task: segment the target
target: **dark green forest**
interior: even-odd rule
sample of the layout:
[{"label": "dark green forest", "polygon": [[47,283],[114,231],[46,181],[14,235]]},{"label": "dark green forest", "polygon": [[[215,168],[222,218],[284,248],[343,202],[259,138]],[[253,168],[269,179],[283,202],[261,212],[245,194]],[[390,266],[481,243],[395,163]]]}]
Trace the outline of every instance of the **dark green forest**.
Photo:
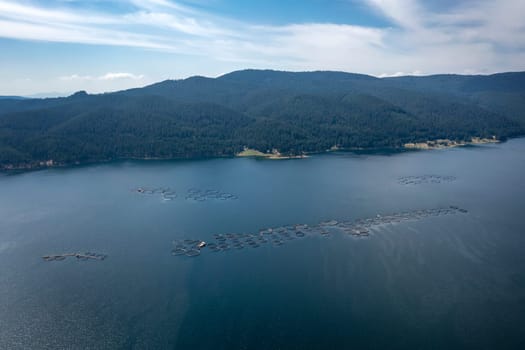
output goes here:
[{"label": "dark green forest", "polygon": [[52,159],[55,164],[68,164],[136,158],[158,158],[169,159],[231,156],[247,147],[263,151],[277,149],[284,154],[296,155],[305,152],[322,152],[335,145],[344,149],[367,148],[397,148],[406,143],[444,138],[461,141],[476,137],[496,137],[501,140],[525,134],[525,73],[506,73],[487,76],[442,75],[422,77],[377,78],[364,75],[336,72],[312,72],[298,73],[271,71],[248,70],[235,72],[216,78],[194,77],[182,80],[169,80],[145,87],[112,93],[91,95],[81,91],[67,98],[25,99],[10,97],[0,98],[0,167],[37,167],[42,162]]}]

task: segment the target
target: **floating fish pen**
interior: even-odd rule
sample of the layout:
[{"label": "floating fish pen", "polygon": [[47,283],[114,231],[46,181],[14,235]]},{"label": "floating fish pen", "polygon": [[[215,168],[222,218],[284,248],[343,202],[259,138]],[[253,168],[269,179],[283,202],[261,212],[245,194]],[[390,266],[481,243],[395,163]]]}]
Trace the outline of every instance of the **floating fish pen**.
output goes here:
[{"label": "floating fish pen", "polygon": [[175,248],[173,249],[172,249],[171,253],[176,256],[179,255],[184,255],[186,253],[186,249],[182,248]]},{"label": "floating fish pen", "polygon": [[432,175],[423,175],[419,176],[406,176],[397,178],[397,183],[403,185],[409,185],[430,184],[434,184],[451,182],[456,180],[456,177],[452,176]]},{"label": "floating fish pen", "polygon": [[198,201],[201,202],[209,200],[224,200],[222,201],[231,200],[235,200],[239,198],[233,194],[212,189],[204,189],[190,188],[187,192],[185,198],[188,200]]},{"label": "floating fish pen", "polygon": [[[202,202],[213,199],[214,200],[235,200],[239,197],[231,193],[223,192],[213,189],[207,189],[189,188],[184,199],[198,202]],[[143,195],[157,195],[161,197],[164,201],[170,201],[174,200],[179,197],[175,190],[168,187],[159,187],[155,188],[145,187],[137,187],[131,191]]]},{"label": "floating fish pen", "polygon": [[64,260],[68,257],[72,257],[82,261],[92,260],[96,260],[101,261],[106,259],[108,255],[104,254],[88,252],[84,252],[86,253],[70,253],[51,255],[46,255],[41,257],[45,261],[60,261]]},{"label": "floating fish pen", "polygon": [[328,221],[324,221],[319,224],[321,226],[336,226],[338,223],[338,221],[334,220],[330,220]]},{"label": "floating fish pen", "polygon": [[133,190],[133,192],[135,192],[139,194],[148,195],[160,195],[162,199],[166,201],[173,200],[178,197],[176,191],[170,188],[165,188],[161,187],[157,188],[139,187]]},{"label": "floating fish pen", "polygon": [[207,248],[212,252],[226,251],[232,248],[239,249],[246,247],[258,248],[263,245],[281,246],[287,241],[312,236],[328,237],[332,231],[338,231],[354,237],[361,238],[371,236],[375,229],[387,225],[395,225],[402,222],[422,220],[428,217],[437,217],[469,212],[467,210],[454,206],[440,208],[424,209],[402,212],[357,219],[353,221],[341,221],[333,220],[323,221],[316,225],[300,224],[260,229],[257,234],[238,233],[213,234],[213,242],[205,242],[200,240],[190,239],[178,240],[173,242],[174,247],[172,251],[173,255],[195,256],[203,249]]},{"label": "floating fish pen", "polygon": [[370,231],[368,229],[361,227],[356,227],[350,230],[351,234],[351,235],[359,237],[369,236],[370,235]]},{"label": "floating fish pen", "polygon": [[185,255],[189,257],[194,257],[200,255],[200,250],[196,249],[193,249],[186,251]]}]

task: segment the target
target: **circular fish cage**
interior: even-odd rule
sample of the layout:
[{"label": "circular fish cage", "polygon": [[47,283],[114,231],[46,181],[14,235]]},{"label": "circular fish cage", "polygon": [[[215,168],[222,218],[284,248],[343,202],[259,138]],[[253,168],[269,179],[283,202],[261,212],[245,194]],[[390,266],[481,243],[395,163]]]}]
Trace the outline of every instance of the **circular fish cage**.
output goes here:
[{"label": "circular fish cage", "polygon": [[189,257],[195,257],[201,254],[200,250],[196,249],[192,249],[187,251],[186,251],[185,255]]},{"label": "circular fish cage", "polygon": [[173,254],[171,255],[179,256],[177,255],[182,255],[186,254],[187,250],[183,248],[175,248],[177,249],[172,249],[171,253]]}]

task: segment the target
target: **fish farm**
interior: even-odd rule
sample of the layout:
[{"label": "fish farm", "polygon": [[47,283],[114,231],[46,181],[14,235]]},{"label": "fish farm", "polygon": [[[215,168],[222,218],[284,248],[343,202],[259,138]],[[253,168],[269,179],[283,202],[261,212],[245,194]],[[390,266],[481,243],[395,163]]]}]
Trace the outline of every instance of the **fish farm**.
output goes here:
[{"label": "fish farm", "polygon": [[431,184],[446,183],[455,181],[456,177],[452,176],[430,175],[422,175],[420,176],[407,176],[401,177],[397,179],[397,183],[403,185],[408,185]]},{"label": "fish farm", "polygon": [[235,250],[257,248],[263,246],[281,246],[291,241],[311,236],[329,237],[332,232],[340,232],[354,238],[360,239],[368,237],[372,234],[373,229],[408,221],[418,221],[426,218],[469,213],[466,209],[455,206],[442,208],[425,209],[395,213],[387,215],[377,215],[373,217],[348,221],[326,220],[315,225],[301,224],[296,224],[277,227],[260,229],[258,233],[237,233],[213,234],[213,241],[207,242],[201,240],[189,239],[174,240],[171,255],[178,256],[197,257],[203,249],[214,253]]},{"label": "fish farm", "polygon": [[145,195],[156,195],[161,196],[162,199],[168,201],[177,198],[177,194],[176,191],[168,187],[168,188],[161,187],[157,188],[138,187],[132,191],[134,192]]},{"label": "fish farm", "polygon": [[[207,189],[189,188],[184,198],[189,201],[203,202],[210,200],[222,200],[220,201],[235,200],[239,198],[236,195],[229,193],[213,189]],[[168,187],[149,188],[147,187],[139,187],[131,191],[137,193],[144,195],[155,195],[160,196],[164,201],[169,201],[173,200],[177,198],[177,193],[175,190]]]},{"label": "fish farm", "polygon": [[188,200],[198,201],[217,200],[235,200],[239,198],[235,195],[230,193],[222,192],[218,190],[208,189],[204,190],[195,188],[192,188],[188,190],[185,198]]},{"label": "fish farm", "polygon": [[42,259],[47,262],[52,261],[60,261],[64,260],[69,257],[75,258],[80,261],[95,260],[101,261],[106,259],[108,255],[104,254],[88,252],[84,252],[86,253],[69,253],[52,255],[48,255],[42,256]]}]

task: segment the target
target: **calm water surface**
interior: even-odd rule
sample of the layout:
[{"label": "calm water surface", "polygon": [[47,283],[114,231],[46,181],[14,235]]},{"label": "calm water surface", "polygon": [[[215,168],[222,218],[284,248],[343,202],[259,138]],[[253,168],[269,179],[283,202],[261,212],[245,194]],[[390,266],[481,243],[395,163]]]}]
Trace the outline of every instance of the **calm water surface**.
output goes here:
[{"label": "calm water surface", "polygon": [[[129,162],[0,176],[0,349],[387,349],[525,349],[525,139],[516,139],[504,144],[437,151],[379,155],[336,154],[315,156],[304,160],[270,161],[247,159],[226,159],[180,162]],[[312,236],[287,242],[278,248],[270,245],[215,253],[205,249],[195,258],[171,256],[172,240],[183,238],[211,240],[215,233],[257,233],[260,228],[302,223],[311,225],[327,219],[352,220],[403,211],[452,206],[469,209],[469,213],[404,222],[375,229],[369,238],[358,239],[333,231],[329,237]],[[63,261],[43,262],[41,255],[90,250],[110,255],[105,261],[78,261],[72,257]],[[184,198],[189,188],[214,189],[238,195],[238,200],[191,201]],[[455,176],[456,181],[405,186],[398,183],[398,177],[424,175]],[[178,198],[166,202],[158,195],[141,195],[131,190],[140,186],[167,187],[177,190]]]}]

